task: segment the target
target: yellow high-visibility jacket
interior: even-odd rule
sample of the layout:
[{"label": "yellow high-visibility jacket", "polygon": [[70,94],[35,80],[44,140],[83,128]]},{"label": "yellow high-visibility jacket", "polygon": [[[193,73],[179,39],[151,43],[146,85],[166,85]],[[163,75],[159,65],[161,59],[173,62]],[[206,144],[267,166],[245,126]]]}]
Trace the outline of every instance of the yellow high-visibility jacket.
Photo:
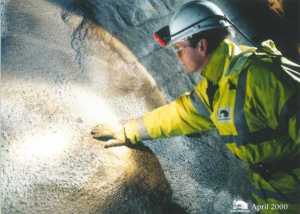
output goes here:
[{"label": "yellow high-visibility jacket", "polygon": [[[257,190],[253,194],[253,198],[256,203],[264,203],[287,202],[294,205],[300,202],[300,114],[299,85],[284,73],[278,63],[274,62],[280,57],[273,57],[281,55],[271,40],[265,41],[261,48],[239,47],[229,40],[224,40],[211,56],[209,62],[202,71],[203,78],[196,86],[192,92],[184,94],[172,102],[145,114],[140,118],[125,125],[127,137],[136,142],[145,139],[152,139],[180,135],[186,135],[216,129],[229,150],[238,158],[248,163],[250,169],[260,165],[293,162],[293,167],[283,174],[284,166],[272,173],[272,178],[267,178],[258,171],[254,170],[249,170],[249,175]],[[293,209],[291,204],[289,210]],[[299,163],[296,167],[295,162]]]}]

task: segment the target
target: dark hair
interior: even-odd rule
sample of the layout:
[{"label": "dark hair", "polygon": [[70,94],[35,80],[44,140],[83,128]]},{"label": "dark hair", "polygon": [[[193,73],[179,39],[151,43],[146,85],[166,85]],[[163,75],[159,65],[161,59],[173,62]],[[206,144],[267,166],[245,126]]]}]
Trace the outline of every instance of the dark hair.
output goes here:
[{"label": "dark hair", "polygon": [[188,40],[191,46],[191,47],[196,48],[198,44],[198,42],[202,39],[206,39],[208,42],[208,54],[212,53],[220,44],[221,42],[231,34],[229,28],[216,28],[218,29],[214,29],[198,33],[191,36]]}]

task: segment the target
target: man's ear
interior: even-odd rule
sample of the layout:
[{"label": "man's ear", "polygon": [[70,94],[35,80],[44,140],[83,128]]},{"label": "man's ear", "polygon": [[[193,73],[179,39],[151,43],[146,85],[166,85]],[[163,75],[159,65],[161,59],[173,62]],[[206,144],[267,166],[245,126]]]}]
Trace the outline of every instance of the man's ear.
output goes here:
[{"label": "man's ear", "polygon": [[197,48],[198,48],[199,52],[203,55],[207,55],[208,47],[208,43],[207,39],[203,38],[199,40]]}]

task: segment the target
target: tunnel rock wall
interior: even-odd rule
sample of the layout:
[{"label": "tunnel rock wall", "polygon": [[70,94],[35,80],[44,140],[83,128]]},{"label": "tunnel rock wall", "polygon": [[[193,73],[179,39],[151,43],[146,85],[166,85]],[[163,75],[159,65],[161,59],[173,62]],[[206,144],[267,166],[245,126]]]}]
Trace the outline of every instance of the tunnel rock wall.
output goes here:
[{"label": "tunnel rock wall", "polygon": [[145,112],[161,105],[193,87],[198,77],[190,77],[184,74],[173,53],[158,48],[151,39],[151,33],[167,21],[174,10],[182,1],[91,1],[44,0],[37,2],[33,0],[12,0],[4,2],[6,31],[2,33],[1,60],[1,140],[0,155],[1,175],[1,213],[223,213],[232,210],[232,200],[236,198],[248,199],[247,180],[238,161],[233,158],[218,141],[218,137],[213,133],[206,134],[201,138],[188,138],[180,137],[162,140],[144,142],[145,147],[104,149],[102,143],[91,138],[90,129],[99,122],[105,122],[117,127],[125,120],[140,116]]},{"label": "tunnel rock wall", "polygon": [[[42,1],[37,4],[33,1],[10,1],[5,5],[7,31],[2,38],[1,101],[1,153],[0,157],[1,171],[1,213],[143,213],[162,213],[169,205],[171,190],[157,159],[150,150],[133,150],[126,148],[103,150],[103,144],[91,138],[90,129],[99,122],[105,122],[118,127],[119,122],[139,115],[150,107],[160,105],[164,102],[153,80],[135,58],[118,41],[107,34],[101,37],[105,32],[99,28],[96,33],[103,41],[96,47],[103,51],[96,56],[91,49],[78,53],[73,34],[83,19],[77,13],[68,18],[57,5],[47,1]],[[96,27],[90,26],[89,30],[94,31]],[[89,31],[86,37],[91,37]],[[127,88],[133,83],[133,88]]]}]

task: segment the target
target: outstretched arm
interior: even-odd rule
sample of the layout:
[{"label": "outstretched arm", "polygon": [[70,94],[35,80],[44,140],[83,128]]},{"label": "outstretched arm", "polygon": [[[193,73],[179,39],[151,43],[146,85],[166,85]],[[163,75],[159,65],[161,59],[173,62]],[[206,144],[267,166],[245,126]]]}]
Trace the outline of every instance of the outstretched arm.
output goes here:
[{"label": "outstretched arm", "polygon": [[[146,113],[140,118],[132,120],[125,124],[122,130],[115,134],[115,138],[119,139],[124,142],[127,140],[127,142],[136,143],[143,140],[182,135],[186,135],[198,132],[207,131],[214,128],[214,126],[210,119],[211,110],[210,110],[208,98],[205,92],[208,84],[206,80],[202,80],[192,92],[184,94],[172,102],[168,104],[153,110],[153,111]],[[98,135],[96,130],[94,136]]]}]

